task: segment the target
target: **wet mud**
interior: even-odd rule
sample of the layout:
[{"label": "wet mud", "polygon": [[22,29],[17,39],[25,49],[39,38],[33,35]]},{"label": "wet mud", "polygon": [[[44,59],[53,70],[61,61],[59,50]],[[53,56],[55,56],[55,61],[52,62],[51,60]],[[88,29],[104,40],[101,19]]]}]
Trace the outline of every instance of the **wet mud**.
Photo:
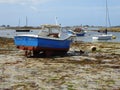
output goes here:
[{"label": "wet mud", "polygon": [[[120,90],[120,43],[92,43],[76,42],[72,44],[70,49],[68,53],[66,55],[62,56],[53,56],[48,58],[39,56],[40,57],[30,57],[28,58],[24,56],[24,51],[20,50],[19,50],[15,47],[14,42],[12,39],[0,38],[0,90]],[[97,49],[93,50],[92,49],[93,45]]]}]

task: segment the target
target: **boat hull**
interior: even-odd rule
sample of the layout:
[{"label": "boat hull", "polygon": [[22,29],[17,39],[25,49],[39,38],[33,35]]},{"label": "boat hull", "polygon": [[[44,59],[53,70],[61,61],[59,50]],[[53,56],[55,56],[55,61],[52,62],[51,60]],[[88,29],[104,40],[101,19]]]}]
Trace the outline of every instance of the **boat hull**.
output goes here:
[{"label": "boat hull", "polygon": [[65,53],[69,50],[70,46],[71,40],[66,40],[68,39],[62,40],[52,39],[39,37],[25,36],[15,36],[14,41],[14,42],[18,49],[25,50],[35,51],[39,51],[40,52],[41,51],[46,52],[50,51],[48,52],[57,53]]},{"label": "boat hull", "polygon": [[98,40],[111,40],[112,39],[112,35],[100,35],[92,37],[93,39]]},{"label": "boat hull", "polygon": [[86,34],[84,33],[76,33],[76,36],[84,36]]}]

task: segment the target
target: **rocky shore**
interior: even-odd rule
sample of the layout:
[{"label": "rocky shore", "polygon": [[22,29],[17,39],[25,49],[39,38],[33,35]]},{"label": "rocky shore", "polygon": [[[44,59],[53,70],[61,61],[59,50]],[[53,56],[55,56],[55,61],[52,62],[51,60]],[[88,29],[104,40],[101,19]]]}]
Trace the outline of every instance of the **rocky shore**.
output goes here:
[{"label": "rocky shore", "polygon": [[[0,38],[0,90],[120,90],[120,43],[110,43],[112,42],[106,43],[91,43],[77,42],[72,44],[70,49],[67,55],[63,56],[55,56],[50,58],[34,57],[30,57],[28,58],[24,56],[24,52],[20,50],[16,49],[16,48],[12,39]],[[93,50],[92,47],[96,47]]]}]

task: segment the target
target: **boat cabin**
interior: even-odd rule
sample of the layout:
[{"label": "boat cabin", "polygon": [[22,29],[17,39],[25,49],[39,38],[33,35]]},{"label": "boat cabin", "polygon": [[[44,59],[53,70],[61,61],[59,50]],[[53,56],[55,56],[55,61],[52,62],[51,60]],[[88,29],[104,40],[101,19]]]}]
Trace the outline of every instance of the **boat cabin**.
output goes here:
[{"label": "boat cabin", "polygon": [[42,29],[40,33],[39,32],[39,36],[48,36],[51,37],[49,36],[54,37],[58,38],[60,36],[58,34],[60,33],[61,27],[60,25],[56,25],[44,24],[46,25],[41,25]]}]

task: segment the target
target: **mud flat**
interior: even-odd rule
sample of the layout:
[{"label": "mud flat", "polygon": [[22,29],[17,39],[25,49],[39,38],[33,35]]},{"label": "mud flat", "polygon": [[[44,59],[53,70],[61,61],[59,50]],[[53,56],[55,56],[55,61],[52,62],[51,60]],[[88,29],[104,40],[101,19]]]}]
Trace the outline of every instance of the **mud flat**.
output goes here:
[{"label": "mud flat", "polygon": [[[109,28],[106,30],[113,32],[120,32],[120,27],[111,27],[113,28]],[[105,30],[105,28],[101,28],[100,30]]]},{"label": "mud flat", "polygon": [[[28,58],[24,56],[24,52],[20,50],[17,50],[14,44],[12,39],[10,39],[0,38],[0,90],[120,90],[120,43],[87,43],[81,42],[72,44],[70,50],[67,55],[63,56],[56,56],[49,58],[36,57],[32,57]],[[96,47],[96,50],[91,50],[92,46]]]}]

